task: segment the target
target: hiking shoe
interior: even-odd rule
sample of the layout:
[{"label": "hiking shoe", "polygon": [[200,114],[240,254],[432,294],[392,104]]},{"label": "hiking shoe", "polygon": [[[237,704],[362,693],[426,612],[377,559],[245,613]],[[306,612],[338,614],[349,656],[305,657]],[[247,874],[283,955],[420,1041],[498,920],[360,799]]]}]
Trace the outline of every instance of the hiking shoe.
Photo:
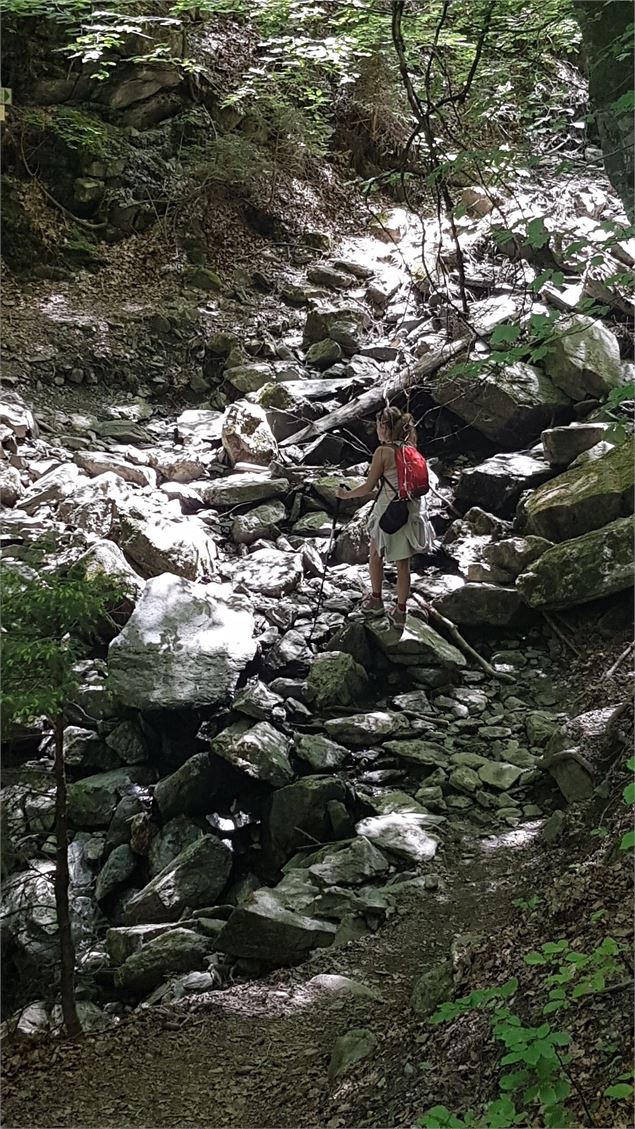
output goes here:
[{"label": "hiking shoe", "polygon": [[388,611],[387,616],[390,624],[396,628],[403,629],[406,622],[406,612],[399,609],[399,608],[396,604]]},{"label": "hiking shoe", "polygon": [[384,613],[384,606],[383,599],[375,597],[370,593],[362,602],[361,607],[362,613],[367,616],[382,616]]}]

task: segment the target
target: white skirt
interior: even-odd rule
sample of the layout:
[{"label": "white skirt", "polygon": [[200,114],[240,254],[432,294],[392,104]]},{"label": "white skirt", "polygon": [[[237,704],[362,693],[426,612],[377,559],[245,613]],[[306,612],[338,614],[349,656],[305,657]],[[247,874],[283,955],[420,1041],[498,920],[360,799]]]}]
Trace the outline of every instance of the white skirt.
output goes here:
[{"label": "white skirt", "polygon": [[368,533],[380,556],[387,562],[393,562],[411,557],[416,554],[429,552],[432,548],[434,540],[434,531],[428,516],[426,498],[408,501],[408,520],[397,532],[390,534],[385,532],[380,528],[379,523],[386,509],[395,496],[389,489],[382,487],[368,519]]}]

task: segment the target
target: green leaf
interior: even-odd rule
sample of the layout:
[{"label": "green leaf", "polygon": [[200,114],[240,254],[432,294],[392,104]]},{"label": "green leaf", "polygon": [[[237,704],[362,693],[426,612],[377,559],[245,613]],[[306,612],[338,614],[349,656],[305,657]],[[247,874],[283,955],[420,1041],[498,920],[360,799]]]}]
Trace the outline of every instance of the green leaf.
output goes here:
[{"label": "green leaf", "polygon": [[629,1099],[633,1095],[634,1089],[633,1085],[625,1083],[618,1083],[607,1087],[604,1091],[604,1096],[620,1100]]},{"label": "green leaf", "polygon": [[531,220],[527,225],[527,230],[526,234],[528,242],[532,248],[537,249],[544,247],[549,241],[550,236],[544,223],[543,217],[538,217]]},{"label": "green leaf", "polygon": [[619,849],[624,851],[632,849],[635,845],[635,831],[631,830],[625,834],[622,838],[620,842]]},{"label": "green leaf", "polygon": [[531,966],[534,965],[544,965],[548,963],[545,957],[540,953],[536,951],[531,951],[524,956],[524,963]]},{"label": "green leaf", "polygon": [[635,803],[635,782],[631,782],[630,784],[626,786],[623,792],[623,799],[627,804],[631,804]]},{"label": "green leaf", "polygon": [[567,1046],[571,1041],[571,1037],[569,1033],[565,1032],[551,1032],[550,1039],[551,1043],[557,1046]]}]

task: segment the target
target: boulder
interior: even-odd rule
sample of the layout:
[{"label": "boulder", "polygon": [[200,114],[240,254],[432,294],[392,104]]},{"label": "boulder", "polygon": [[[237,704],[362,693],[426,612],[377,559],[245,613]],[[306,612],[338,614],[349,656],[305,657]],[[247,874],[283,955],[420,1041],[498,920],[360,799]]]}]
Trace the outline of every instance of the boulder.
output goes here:
[{"label": "boulder", "polygon": [[420,766],[435,766],[444,767],[448,760],[448,753],[440,746],[433,742],[414,738],[403,740],[392,740],[384,742],[384,747],[387,752],[398,757],[402,760]]},{"label": "boulder", "polygon": [[139,994],[146,994],[169,977],[179,973],[205,969],[208,958],[214,950],[213,941],[188,928],[174,928],[150,940],[129,957],[115,972],[115,987]]},{"label": "boulder", "polygon": [[411,1006],[417,1016],[425,1020],[429,1019],[440,1004],[451,998],[454,992],[454,984],[452,964],[452,960],[446,960],[431,968],[416,981],[411,998]]},{"label": "boulder", "polygon": [[212,751],[249,776],[279,788],[289,783],[294,775],[288,757],[291,741],[267,722],[260,722],[253,726],[246,722],[241,721],[232,725],[215,737],[211,743]]},{"label": "boulder", "polygon": [[596,766],[615,748],[611,730],[623,712],[623,705],[617,704],[589,711],[568,720],[553,733],[547,745],[541,764],[553,777],[568,803],[578,802],[587,799],[593,794],[594,787],[603,773]]},{"label": "boulder", "polygon": [[319,654],[311,667],[307,681],[307,697],[317,711],[336,706],[347,706],[357,704],[367,691],[368,679],[365,669],[357,663],[350,654],[332,651]]},{"label": "boulder", "polygon": [[409,731],[410,727],[408,720],[401,714],[385,711],[373,711],[345,717],[330,719],[323,724],[328,735],[348,746],[359,747],[370,747],[392,736],[404,735]]},{"label": "boulder", "polygon": [[561,542],[575,538],[633,513],[633,491],[635,479],[635,465],[631,443],[627,442],[608,453],[603,458],[569,470],[541,487],[528,497],[520,518],[525,527],[524,532],[544,537],[553,542]]},{"label": "boulder", "polygon": [[559,722],[558,717],[551,712],[540,710],[535,710],[527,713],[525,719],[525,726],[529,744],[533,747],[540,747],[546,744],[554,733],[559,727]]},{"label": "boulder", "polygon": [[163,923],[109,928],[106,933],[106,950],[111,965],[117,967],[123,964],[132,954],[136,952],[149,941],[173,931],[175,927],[173,923]]},{"label": "boulder", "polygon": [[415,811],[411,812],[398,811],[369,817],[359,822],[356,826],[357,834],[366,838],[389,854],[416,864],[427,861],[435,856],[439,840],[425,829],[438,825],[443,821],[441,817]]},{"label": "boulder", "polygon": [[275,373],[271,365],[265,362],[252,362],[247,364],[235,365],[224,370],[223,376],[235,390],[244,394],[255,392],[274,379]]},{"label": "boulder", "polygon": [[581,454],[602,441],[609,428],[608,424],[600,422],[594,423],[572,423],[565,427],[557,427],[548,429],[542,432],[541,440],[545,456],[550,465],[557,466],[567,466]]},{"label": "boulder", "polygon": [[519,592],[514,588],[502,587],[487,583],[467,583],[433,602],[435,609],[448,618],[456,624],[472,626],[485,625],[500,627],[510,626],[522,619],[523,603]]},{"label": "boulder", "polygon": [[302,914],[285,909],[269,890],[262,889],[255,892],[248,901],[234,910],[216,941],[216,946],[219,950],[244,959],[254,959],[276,967],[290,965],[300,962],[313,948],[329,946],[335,938],[336,926],[327,922],[313,919]]},{"label": "boulder", "polygon": [[328,1073],[329,1082],[332,1084],[350,1071],[352,1067],[373,1053],[377,1045],[377,1038],[368,1028],[355,1028],[348,1031],[337,1039],[334,1045],[329,1064]]},{"label": "boulder", "polygon": [[461,508],[480,507],[502,517],[512,516],[521,495],[525,490],[534,489],[553,477],[553,472],[546,460],[533,452],[515,452],[494,455],[479,465],[462,471],[456,491],[456,502]]},{"label": "boulder", "polygon": [[190,485],[206,507],[231,508],[238,505],[263,502],[269,499],[287,497],[290,490],[289,480],[282,478],[273,478],[264,473],[250,472],[232,473],[224,478],[213,480],[198,480]]},{"label": "boulder", "polygon": [[234,710],[248,717],[260,720],[270,719],[273,710],[282,705],[283,698],[273,691],[265,684],[257,680],[246,685],[234,699],[233,704]]},{"label": "boulder", "polygon": [[205,409],[188,409],[180,414],[177,420],[177,431],[182,438],[209,443],[210,442],[220,441],[222,433],[222,424],[224,416],[222,412]]},{"label": "boulder", "polygon": [[118,538],[120,526],[120,516],[125,510],[131,496],[130,486],[116,474],[109,472],[87,481],[62,501],[58,508],[58,516],[61,521],[88,534],[93,534],[103,538]]},{"label": "boulder", "polygon": [[340,780],[327,776],[308,776],[279,789],[273,794],[268,824],[270,839],[275,853],[286,859],[292,851],[313,842],[323,842],[334,837],[332,824],[327,806],[333,800],[344,802],[346,798],[346,788]]},{"label": "boulder", "polygon": [[507,366],[499,366],[475,378],[449,371],[438,376],[431,393],[438,404],[446,406],[456,415],[495,442],[512,449],[535,437],[558,416],[565,416],[571,405],[569,397],[539,369],[522,362]]},{"label": "boulder", "polygon": [[218,787],[218,773],[207,752],[201,752],[193,755],[171,774],[159,781],[154,790],[154,798],[164,820],[180,814],[208,814],[211,810],[211,804]]},{"label": "boulder", "polygon": [[258,592],[264,595],[278,598],[289,594],[299,586],[303,578],[303,573],[301,555],[264,548],[251,553],[247,558],[241,559],[236,572],[242,587],[249,592]]},{"label": "boulder", "polygon": [[140,486],[156,487],[156,473],[152,468],[131,463],[120,455],[107,452],[97,452],[77,451],[74,457],[74,462],[92,478],[108,473],[113,473],[125,481]]},{"label": "boulder", "polygon": [[323,371],[329,368],[340,360],[342,356],[342,348],[337,342],[327,338],[327,339],[312,344],[308,349],[306,355],[306,362],[309,367]]},{"label": "boulder", "polygon": [[213,904],[227,883],[232,865],[232,853],[226,844],[212,835],[205,835],[190,844],[141,890],[126,903],[125,917],[127,924],[144,924],[177,920],[185,908],[194,909]]},{"label": "boulder", "polygon": [[349,754],[347,749],[333,741],[319,734],[296,734],[294,741],[294,751],[299,758],[304,761],[316,772],[340,768]]},{"label": "boulder", "polygon": [[95,543],[76,561],[76,567],[81,568],[87,580],[104,576],[111,579],[121,595],[112,602],[108,610],[111,615],[119,611],[127,615],[131,614],[133,609],[145,586],[145,581],[129,564],[119,546],[108,540],[100,540]]},{"label": "boulder", "polygon": [[458,649],[447,641],[425,622],[412,616],[408,616],[403,630],[401,634],[382,621],[370,621],[367,625],[367,629],[372,639],[377,643],[384,654],[393,662],[411,666],[434,666],[450,670],[455,670],[465,667],[466,659]]},{"label": "boulder", "polygon": [[558,333],[551,343],[543,364],[548,375],[556,386],[561,389],[575,402],[590,398],[604,399],[611,389],[620,385],[622,380],[619,344],[614,334],[600,322],[581,315],[576,315],[558,322]]},{"label": "boulder", "polygon": [[190,580],[199,580],[213,573],[217,546],[203,525],[193,518],[183,521],[158,518],[146,521],[125,516],[121,523],[120,544],[125,553],[140,569],[145,575],[157,577],[164,573],[172,573]]},{"label": "boulder", "polygon": [[2,506],[13,507],[22,496],[24,491],[19,471],[14,467],[5,462],[0,465],[0,503]]},{"label": "boulder", "polygon": [[327,338],[338,342],[346,355],[351,356],[358,352],[361,342],[362,330],[369,328],[371,318],[364,309],[358,306],[349,306],[345,308],[323,307],[315,308],[308,313],[303,335],[303,345],[307,347],[315,343],[321,342]]},{"label": "boulder", "polygon": [[364,504],[338,534],[335,544],[334,553],[334,559],[337,564],[365,565],[368,561],[370,544],[367,523],[373,505],[372,501]]},{"label": "boulder", "polygon": [[168,821],[152,841],[148,854],[148,863],[150,875],[154,878],[170,865],[184,850],[203,836],[204,832],[200,826],[184,815],[180,815]]},{"label": "boulder", "polygon": [[105,743],[107,747],[115,752],[118,758],[126,764],[134,764],[141,763],[148,759],[148,748],[139,721],[131,719],[120,723],[105,737]]},{"label": "boulder", "polygon": [[236,543],[249,545],[260,539],[267,539],[274,540],[279,534],[279,525],[286,521],[287,513],[283,502],[274,501],[257,507],[247,513],[239,515],[233,521],[231,530],[232,538]]},{"label": "boulder", "polygon": [[551,610],[563,609],[632,589],[634,576],[633,523],[632,518],[621,518],[581,536],[561,543],[550,548],[534,562],[530,569],[517,578],[517,589],[530,607]]},{"label": "boulder", "polygon": [[98,902],[102,901],[126,884],[132,876],[139,860],[126,843],[114,848],[108,857],[98,876],[96,885],[95,896]]},{"label": "boulder", "polygon": [[353,513],[366,503],[366,499],[362,498],[344,499],[338,499],[337,492],[343,482],[350,491],[363,484],[365,480],[358,476],[332,475],[324,475],[314,480],[311,484],[311,490],[317,497],[331,512],[337,509],[339,513]]},{"label": "boulder", "polygon": [[524,770],[512,764],[497,762],[488,762],[478,768],[478,776],[482,782],[499,791],[504,792],[515,785],[522,776]]},{"label": "boulder", "polygon": [[320,263],[307,269],[307,278],[318,286],[322,286],[337,290],[345,290],[351,287],[354,283],[354,278],[348,273],[328,264]]},{"label": "boulder", "polygon": [[483,549],[483,560],[494,568],[506,573],[513,580],[551,547],[551,543],[543,538],[534,536],[506,538],[490,544]]},{"label": "boulder", "polygon": [[128,766],[96,774],[72,783],[68,787],[68,812],[71,825],[76,828],[103,828],[108,827],[121,796],[132,790],[135,782],[147,782],[151,777],[149,770],[136,766]]},{"label": "boulder", "polygon": [[349,846],[332,854],[328,854],[319,862],[308,867],[309,874],[323,886],[355,886],[367,881],[371,881],[385,874],[389,868],[389,864],[384,854],[379,850],[366,838],[358,835]]},{"label": "boulder", "polygon": [[219,704],[233,691],[243,669],[255,654],[254,621],[251,612],[234,608],[227,600],[227,589],[214,585],[200,586],[167,573],[148,581],[133,614],[121,633],[110,644],[108,660],[108,689],[122,704],[139,709],[192,707]]},{"label": "boulder", "polygon": [[73,493],[88,481],[85,477],[80,475],[78,467],[71,462],[54,467],[43,475],[30,487],[24,493],[20,501],[20,508],[28,514],[32,514],[43,505],[55,505]]},{"label": "boulder", "polygon": [[232,465],[241,462],[266,466],[277,457],[278,449],[276,441],[269,426],[265,410],[258,405],[242,400],[233,404],[228,410],[223,424],[222,443]]},{"label": "boulder", "polygon": [[292,528],[293,536],[306,538],[325,537],[329,537],[331,532],[332,524],[332,519],[325,511],[311,511],[306,513],[295,522]]}]

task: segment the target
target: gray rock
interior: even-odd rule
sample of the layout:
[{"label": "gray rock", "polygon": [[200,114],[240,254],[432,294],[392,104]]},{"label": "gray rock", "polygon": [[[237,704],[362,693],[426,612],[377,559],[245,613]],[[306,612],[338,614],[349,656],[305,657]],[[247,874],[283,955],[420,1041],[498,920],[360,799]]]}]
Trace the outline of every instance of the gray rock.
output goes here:
[{"label": "gray rock", "polygon": [[370,544],[367,526],[367,521],[374,503],[370,502],[364,505],[344,527],[339,533],[336,540],[334,554],[334,560],[339,564],[363,565],[368,562]]},{"label": "gray rock", "polygon": [[351,306],[344,308],[325,307],[313,309],[308,313],[303,336],[303,343],[305,347],[323,340],[328,337],[340,344],[347,355],[351,356],[358,352],[361,342],[361,331],[370,325],[370,317],[360,306]]},{"label": "gray rock", "polygon": [[120,766],[120,759],[115,751],[107,747],[103,739],[95,731],[76,726],[69,725],[65,727],[63,741],[65,763],[72,768],[80,768],[87,773],[107,772]]},{"label": "gray rock", "polygon": [[632,589],[634,569],[633,522],[631,517],[619,519],[583,535],[551,547],[523,573],[517,579],[517,589],[530,607],[556,610],[570,607]]},{"label": "gray rock", "polygon": [[95,897],[98,902],[102,901],[128,882],[135,870],[138,860],[126,843],[115,848],[108,857],[97,878]]},{"label": "gray rock", "polygon": [[309,280],[319,286],[323,286],[337,290],[345,290],[354,285],[354,278],[348,273],[328,264],[321,263],[309,268],[307,272],[307,276]]},{"label": "gray rock", "polygon": [[358,703],[367,690],[368,680],[365,670],[348,654],[329,650],[318,655],[311,667],[307,681],[307,697],[317,711],[336,706],[347,706]]},{"label": "gray rock", "polygon": [[169,932],[151,939],[128,958],[115,972],[115,986],[138,994],[145,994],[161,983],[169,976],[176,974],[204,968],[208,957],[214,949],[213,942],[190,929],[182,928],[172,928]]},{"label": "gray rock", "polygon": [[314,864],[308,868],[310,875],[324,886],[354,886],[379,877],[387,872],[389,865],[383,853],[375,847],[366,839],[360,836],[353,840],[351,845],[330,855],[326,855],[322,861]]},{"label": "gray rock", "polygon": [[260,503],[270,499],[287,497],[290,491],[290,482],[283,478],[272,478],[267,473],[249,472],[235,472],[226,477],[214,480],[198,480],[190,485],[197,493],[204,505],[223,509],[250,503]]},{"label": "gray rock", "polygon": [[258,592],[264,595],[278,598],[289,594],[299,586],[303,578],[302,561],[300,555],[264,548],[255,551],[239,562],[236,572],[244,589],[251,592]]},{"label": "gray rock", "polygon": [[146,782],[150,777],[148,770],[138,766],[129,766],[97,774],[69,784],[68,789],[68,812],[71,825],[77,828],[93,828],[108,827],[121,796],[133,787],[134,782]]},{"label": "gray rock", "polygon": [[556,809],[546,820],[541,831],[541,838],[547,843],[553,843],[563,835],[566,827],[566,815],[562,810]]},{"label": "gray rock", "polygon": [[332,519],[325,511],[319,511],[315,512],[308,512],[296,521],[291,529],[294,536],[310,538],[319,537],[329,537],[332,529]]},{"label": "gray rock", "polygon": [[223,413],[206,409],[188,409],[181,413],[176,422],[179,434],[184,438],[200,441],[209,442],[221,441]]},{"label": "gray rock", "polygon": [[448,753],[437,744],[416,738],[403,740],[391,740],[383,742],[386,751],[397,756],[402,759],[415,765],[434,766],[446,766],[448,759]]},{"label": "gray rock", "polygon": [[316,772],[340,768],[349,754],[347,749],[323,736],[316,734],[308,734],[304,735],[296,734],[294,741],[294,750],[298,757],[305,762]]},{"label": "gray rock", "polygon": [[442,817],[416,812],[395,812],[365,818],[356,825],[358,835],[365,837],[389,854],[416,863],[427,861],[435,856],[439,840],[425,830],[442,822]]},{"label": "gray rock", "polygon": [[19,471],[14,467],[6,463],[0,463],[0,504],[9,507],[13,507],[22,496],[24,491]]},{"label": "gray rock", "polygon": [[467,664],[463,654],[427,624],[412,616],[408,616],[403,632],[399,633],[383,622],[369,622],[367,628],[372,638],[391,661],[411,666],[437,666],[449,670],[462,668]]},{"label": "gray rock", "polygon": [[377,1045],[377,1038],[368,1028],[355,1028],[350,1030],[336,1040],[330,1059],[328,1072],[329,1082],[332,1084],[351,1070],[353,1066],[373,1053]]},{"label": "gray rock", "polygon": [[244,394],[255,392],[271,381],[275,376],[275,371],[270,364],[263,362],[254,362],[247,364],[233,366],[224,370],[224,377],[236,390]]},{"label": "gray rock", "polygon": [[163,573],[171,573],[195,581],[212,574],[215,568],[216,546],[205,527],[195,518],[190,518],[187,522],[158,518],[145,521],[125,516],[121,522],[120,544],[125,553],[146,576],[158,577]]},{"label": "gray rock", "polygon": [[150,940],[174,931],[174,923],[163,923],[109,928],[106,933],[106,949],[111,965],[117,967],[123,964],[129,956],[136,952]]},{"label": "gray rock", "polygon": [[480,785],[479,775],[471,768],[463,765],[459,765],[450,772],[449,781],[450,786],[461,792],[465,792],[469,795],[473,795],[479,789]]},{"label": "gray rock", "polygon": [[588,450],[601,441],[609,427],[606,423],[597,422],[595,423],[573,423],[565,427],[550,428],[542,432],[541,438],[544,454],[550,464],[556,466],[567,466],[582,453]]},{"label": "gray rock", "polygon": [[530,745],[536,747],[544,746],[554,733],[559,727],[559,720],[557,716],[550,712],[541,710],[527,712],[525,719],[525,724],[527,736]]},{"label": "gray rock", "polygon": [[232,526],[232,538],[236,543],[249,545],[260,539],[274,539],[278,534],[280,524],[286,521],[286,509],[283,503],[274,501],[257,507],[245,514],[238,515],[234,520]]},{"label": "gray rock", "polygon": [[326,339],[315,343],[308,348],[306,355],[306,362],[308,366],[323,371],[329,368],[340,360],[342,356],[342,348],[337,342],[330,339]]},{"label": "gray rock", "polygon": [[164,819],[180,814],[205,814],[209,812],[218,786],[218,773],[207,752],[202,752],[193,755],[171,774],[159,781],[155,788],[154,798]]},{"label": "gray rock", "polygon": [[148,759],[148,749],[142,731],[138,722],[134,720],[120,722],[105,738],[105,743],[108,748],[114,751],[118,758],[126,764],[134,764],[141,763]]},{"label": "gray rock", "polygon": [[447,960],[436,965],[418,979],[415,984],[411,1000],[411,1006],[416,1015],[423,1019],[428,1019],[441,1003],[451,998],[454,991],[453,973],[451,960]]},{"label": "gray rock", "polygon": [[87,481],[63,500],[58,507],[58,516],[60,520],[85,532],[104,538],[119,537],[121,514],[125,511],[131,496],[131,488],[120,477],[109,472]]},{"label": "gray rock", "polygon": [[522,619],[523,602],[519,592],[514,588],[506,588],[486,583],[467,583],[434,602],[434,608],[456,624],[473,626],[484,625],[501,627],[513,625]]},{"label": "gray rock", "polygon": [[524,452],[494,455],[478,465],[462,472],[456,491],[456,503],[462,507],[481,507],[503,517],[512,516],[522,492],[536,488],[553,477],[553,472],[546,460],[535,453]]},{"label": "gray rock", "polygon": [[511,764],[507,764],[498,762],[487,762],[478,769],[478,775],[481,781],[491,787],[501,791],[505,791],[516,783],[523,775],[523,769]]},{"label": "gray rock", "polygon": [[265,410],[258,405],[242,400],[233,404],[228,410],[223,424],[222,443],[232,465],[242,461],[256,465],[268,466],[271,461],[277,457],[278,449],[276,441],[270,428]]},{"label": "gray rock", "polygon": [[75,464],[65,463],[52,469],[43,475],[29,488],[25,492],[20,500],[20,509],[31,515],[43,505],[55,505],[73,493],[81,486],[85,484],[87,480],[84,476],[80,476],[79,469]]},{"label": "gray rock", "polygon": [[417,690],[401,694],[397,696],[392,700],[392,704],[406,713],[413,716],[419,716],[432,712],[432,708],[426,692]]},{"label": "gray rock", "polygon": [[497,443],[512,449],[537,435],[553,421],[554,415],[561,418],[570,406],[570,399],[543,371],[523,362],[519,362],[505,367],[498,366],[475,381],[473,377],[455,373],[451,368],[437,376],[432,393],[436,403],[449,407],[454,414]]},{"label": "gray rock", "polygon": [[313,977],[305,983],[307,989],[328,997],[336,999],[346,996],[350,996],[378,1001],[382,1000],[381,995],[373,988],[349,977],[337,974],[322,973]]},{"label": "gray rock", "polygon": [[112,615],[122,610],[127,614],[131,613],[145,585],[145,581],[130,565],[119,546],[108,540],[100,540],[91,546],[76,562],[76,567],[82,570],[87,580],[92,580],[98,577],[110,577],[120,594],[113,601],[109,610]]},{"label": "gray rock", "polygon": [[370,746],[392,736],[404,735],[410,730],[409,721],[400,714],[384,711],[374,711],[346,717],[330,719],[323,724],[328,736],[340,741],[345,745],[355,746]]},{"label": "gray rock", "polygon": [[622,383],[622,377],[619,344],[614,334],[600,322],[579,314],[559,322],[558,331],[550,345],[549,351],[544,361],[545,370],[555,385],[577,402],[590,397],[605,398],[611,390]]},{"label": "gray rock", "polygon": [[96,477],[109,472],[115,474],[126,482],[141,486],[157,487],[156,473],[152,468],[131,463],[118,454],[98,451],[78,451],[74,456],[74,462],[92,478]]},{"label": "gray rock", "polygon": [[502,540],[489,545],[483,551],[483,558],[486,562],[508,574],[511,579],[515,579],[522,572],[534,561],[538,559],[551,546],[551,542],[541,537],[531,536],[527,537],[515,537]]},{"label": "gray rock", "polygon": [[185,908],[198,908],[213,903],[226,885],[232,865],[232,854],[229,848],[213,835],[207,835],[194,841],[146,886],[128,901],[125,911],[126,922],[130,924],[144,924],[177,920]]},{"label": "gray rock", "polygon": [[148,581],[133,614],[123,630],[110,644],[108,664],[108,690],[123,704],[140,709],[189,707],[218,704],[233,690],[243,669],[255,654],[254,621],[250,611],[234,609],[227,601],[225,590],[215,585],[199,586],[179,577],[165,574]]},{"label": "gray rock", "polygon": [[[148,855],[148,863],[150,876],[154,878],[170,865],[185,849],[204,836],[204,832],[200,826],[184,815],[180,815],[168,821],[151,843]],[[209,806],[209,800],[206,805],[204,803],[199,806]]]},{"label": "gray rock", "polygon": [[279,788],[289,783],[294,775],[289,760],[290,739],[281,733],[267,722],[260,722],[253,726],[243,721],[234,724],[215,737],[211,743],[212,751],[249,776]]},{"label": "gray rock", "polygon": [[273,709],[282,704],[283,698],[276,694],[266,685],[259,681],[248,684],[235,698],[233,704],[234,710],[246,716],[259,720],[264,720],[270,718]]},{"label": "gray rock", "polygon": [[272,798],[269,819],[269,835],[275,853],[287,858],[292,851],[313,842],[322,842],[334,837],[327,804],[333,800],[344,802],[346,798],[345,786],[340,780],[327,776],[307,776],[276,791]]},{"label": "gray rock", "polygon": [[216,946],[219,950],[244,959],[253,959],[278,967],[299,963],[312,949],[331,945],[336,932],[336,925],[285,909],[268,889],[262,889],[255,892],[245,904],[236,908],[218,938]]},{"label": "gray rock", "polygon": [[116,807],[109,825],[104,846],[105,852],[123,844],[129,843],[131,838],[131,821],[133,817],[140,814],[145,810],[141,794],[141,789],[137,789],[123,796]]}]

